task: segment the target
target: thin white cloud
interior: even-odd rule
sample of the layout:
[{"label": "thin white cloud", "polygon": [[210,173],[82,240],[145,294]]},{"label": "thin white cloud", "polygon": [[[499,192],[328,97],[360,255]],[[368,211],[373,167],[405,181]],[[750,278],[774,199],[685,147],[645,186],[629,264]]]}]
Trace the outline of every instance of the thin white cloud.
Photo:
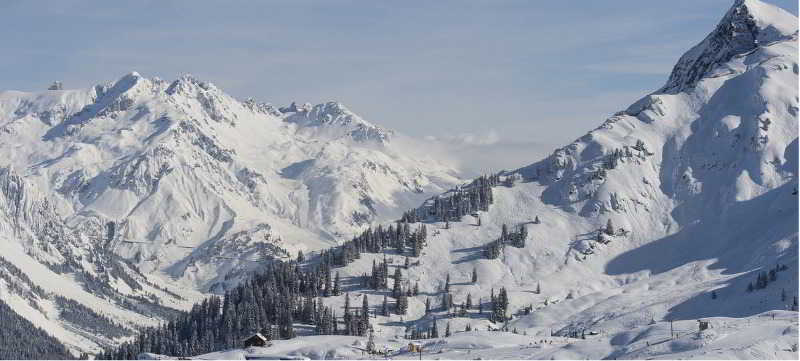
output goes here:
[{"label": "thin white cloud", "polygon": [[453,146],[484,146],[496,144],[501,140],[496,130],[492,129],[484,134],[463,133],[456,135],[441,135],[439,136],[429,135],[424,138],[429,141],[435,141],[447,143]]}]

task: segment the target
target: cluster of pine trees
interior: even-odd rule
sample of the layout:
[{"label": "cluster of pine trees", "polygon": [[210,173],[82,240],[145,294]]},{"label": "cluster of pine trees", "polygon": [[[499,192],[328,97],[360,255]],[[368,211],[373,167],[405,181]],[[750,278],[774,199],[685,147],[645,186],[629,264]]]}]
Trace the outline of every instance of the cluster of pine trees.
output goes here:
[{"label": "cluster of pine trees", "polygon": [[752,291],[766,288],[770,282],[776,281],[777,279],[778,272],[788,269],[788,266],[776,264],[775,268],[771,269],[768,271],[762,271],[758,273],[757,278],[755,284],[752,282],[749,283],[747,289],[748,292],[752,292]]},{"label": "cluster of pine trees", "polygon": [[452,220],[457,220],[466,215],[479,211],[488,211],[489,206],[493,203],[492,187],[497,186],[500,182],[500,178],[497,174],[488,176],[482,176],[475,179],[468,186],[451,191],[447,197],[438,197],[434,199],[433,206],[429,208],[429,215],[435,216],[440,222],[448,222]]},{"label": "cluster of pine trees", "polygon": [[[617,235],[617,229],[615,228],[611,219],[608,219],[607,223],[605,228],[601,227],[597,232],[597,236],[596,236],[595,240],[600,243],[607,244],[612,240],[606,237],[609,236],[613,237]],[[620,231],[624,232],[624,230],[620,227]]]},{"label": "cluster of pine trees", "polygon": [[0,299],[0,340],[2,340],[2,347],[0,347],[0,359],[74,359],[74,357],[61,342],[16,313],[5,303]]},{"label": "cluster of pine trees", "polygon": [[492,187],[499,185],[501,183],[499,174],[481,176],[475,179],[469,184],[449,192],[447,196],[439,196],[434,199],[432,205],[427,208],[427,214],[421,214],[416,210],[410,210],[404,213],[400,220],[403,222],[413,223],[423,221],[426,216],[434,217],[437,221],[446,222],[453,220],[457,220],[466,215],[479,211],[488,211],[489,206],[493,203]]},{"label": "cluster of pine trees", "polygon": [[267,266],[264,273],[258,274],[226,293],[224,297],[212,296],[194,305],[191,311],[182,314],[175,319],[158,327],[145,329],[132,341],[98,355],[98,359],[135,359],[140,352],[150,352],[180,357],[206,353],[225,348],[242,347],[244,338],[256,332],[260,332],[269,339],[287,339],[295,336],[293,325],[296,319],[302,321],[321,319],[318,312],[321,304],[316,304],[312,297],[321,292],[320,287],[323,272],[319,266],[310,271],[304,271],[295,263],[276,262]]},{"label": "cluster of pine trees", "polygon": [[509,231],[507,225],[503,223],[500,237],[496,240],[489,243],[484,250],[484,254],[487,259],[497,259],[505,246],[508,245],[520,248],[524,248],[526,243],[527,235],[527,228],[524,224],[520,225],[516,231]]},{"label": "cluster of pine trees", "polygon": [[[227,292],[223,298],[213,296],[193,306],[192,310],[159,327],[146,329],[133,341],[99,355],[100,359],[134,359],[141,351],[176,356],[189,356],[243,346],[243,340],[257,331],[268,339],[288,339],[296,336],[292,325],[296,322],[314,325],[318,334],[366,335],[369,329],[369,307],[367,298],[363,297],[362,308],[351,308],[349,293],[346,297],[344,314],[339,318],[334,310],[324,305],[321,297],[341,295],[341,282],[338,272],[334,275],[331,269],[347,265],[364,253],[382,252],[390,247],[404,253],[418,254],[425,245],[427,232],[424,224],[412,231],[408,223],[401,222],[394,226],[367,230],[340,246],[322,251],[314,265],[302,266],[306,256],[299,252],[297,262],[274,262],[266,266],[265,270]],[[408,307],[408,298],[418,292],[417,288],[403,287],[400,268],[395,271],[392,295],[395,299],[394,311],[404,315]],[[374,264],[372,276],[363,278],[374,289],[388,289],[388,266],[385,259],[380,266]],[[381,308],[384,314],[388,314],[388,301],[386,298]]]},{"label": "cluster of pine trees", "polygon": [[68,322],[85,330],[91,330],[110,338],[124,337],[133,334],[133,331],[101,314],[99,314],[93,310],[71,299],[56,295],[54,298],[59,310],[59,317]]},{"label": "cluster of pine trees", "polygon": [[632,158],[634,155],[632,150],[637,151],[640,158],[647,156],[653,155],[653,153],[649,152],[646,147],[644,142],[641,140],[637,140],[637,143],[632,147],[627,146],[623,146],[623,148],[617,148],[612,151],[607,157],[603,165],[605,169],[614,169],[619,165],[620,160]]},{"label": "cluster of pine trees", "polygon": [[488,319],[492,322],[503,322],[507,321],[506,313],[507,313],[509,302],[508,294],[505,288],[501,287],[496,297],[494,293],[494,289],[491,290],[490,300],[491,302],[491,311]]},{"label": "cluster of pine trees", "polygon": [[369,228],[357,236],[341,245],[322,252],[322,260],[332,266],[345,266],[354,260],[360,258],[360,253],[380,253],[388,249],[393,248],[397,250],[399,254],[405,254],[407,250],[413,257],[419,257],[423,248],[426,244],[427,234],[427,227],[423,224],[412,232],[409,223],[400,221],[396,225],[390,225],[385,228],[379,225],[376,229]]},{"label": "cluster of pine trees", "polygon": [[[496,296],[493,288],[491,291],[488,307],[488,318],[492,323],[505,322],[509,319],[507,315],[509,300],[508,294],[506,288],[501,288]],[[446,310],[449,317],[465,317],[470,310],[474,307],[471,293],[467,295],[466,300],[459,304],[454,304],[452,295],[449,291],[449,274],[448,276],[445,287],[441,294],[441,299],[440,310]],[[422,329],[416,328],[414,329],[406,328],[406,338],[413,339],[420,339],[437,338],[439,334],[434,317],[434,321],[428,328]],[[433,312],[430,298],[427,298],[425,305],[426,314]],[[477,303],[478,314],[484,315],[484,306],[481,299]],[[464,331],[471,331],[472,327],[468,324]],[[450,334],[448,322],[446,337]]]},{"label": "cluster of pine trees", "polygon": [[[436,338],[440,337],[438,329],[437,320],[435,317],[432,322],[425,328],[416,327],[412,328],[406,327],[405,338],[415,340]],[[445,334],[446,338],[450,336],[450,325],[448,321]]]}]

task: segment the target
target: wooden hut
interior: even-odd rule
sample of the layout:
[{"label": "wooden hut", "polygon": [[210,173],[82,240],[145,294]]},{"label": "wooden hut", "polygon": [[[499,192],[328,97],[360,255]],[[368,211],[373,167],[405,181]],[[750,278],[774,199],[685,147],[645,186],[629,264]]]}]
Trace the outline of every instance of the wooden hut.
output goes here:
[{"label": "wooden hut", "polygon": [[251,346],[260,347],[265,347],[268,345],[268,341],[266,337],[264,337],[261,333],[257,332],[252,335],[244,340],[244,346],[247,347],[253,347]]}]

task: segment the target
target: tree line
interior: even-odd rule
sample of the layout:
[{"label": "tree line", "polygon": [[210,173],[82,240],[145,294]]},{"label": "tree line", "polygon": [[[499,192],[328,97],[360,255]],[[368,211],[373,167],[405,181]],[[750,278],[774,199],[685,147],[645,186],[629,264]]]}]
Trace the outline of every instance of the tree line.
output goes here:
[{"label": "tree line", "polygon": [[526,243],[527,235],[527,228],[523,223],[518,227],[516,231],[509,231],[507,224],[502,224],[500,237],[486,245],[484,249],[484,254],[487,259],[497,259],[506,245],[508,245],[519,248],[524,248]]},{"label": "tree line", "polygon": [[441,222],[447,222],[457,220],[466,215],[474,213],[478,211],[488,211],[489,206],[493,203],[493,199],[492,188],[500,184],[500,177],[498,173],[491,175],[486,175],[475,178],[471,183],[463,187],[459,187],[449,192],[445,195],[438,196],[434,198],[432,203],[428,205],[421,210],[416,209],[405,212],[401,218],[402,222],[414,223],[423,221],[428,217]]},{"label": "tree line", "polygon": [[[361,253],[377,253],[392,247],[402,253],[416,254],[425,245],[427,232],[424,224],[412,231],[407,223],[400,222],[396,225],[368,229],[344,244],[321,252],[313,261],[306,262],[304,254],[298,253],[298,261],[285,262],[277,260],[265,266],[263,270],[225,293],[224,297],[212,296],[193,306],[191,311],[182,313],[174,319],[159,326],[145,329],[134,339],[97,356],[101,359],[134,359],[139,353],[148,352],[180,357],[191,356],[223,349],[242,347],[244,338],[258,331],[269,340],[294,338],[296,334],[293,326],[296,322],[313,325],[318,334],[335,334],[364,336],[370,328],[368,300],[363,296],[361,308],[351,306],[349,293],[345,299],[346,306],[340,317],[333,308],[324,305],[323,297],[337,296],[342,293],[340,275],[331,271],[336,267],[342,267],[359,258]],[[397,271],[394,276],[396,291],[394,311],[403,315],[407,309],[411,288],[402,288],[402,276]],[[370,277],[373,287],[387,288],[388,268],[385,260],[380,266],[376,264]],[[381,309],[388,310],[387,299]]]}]

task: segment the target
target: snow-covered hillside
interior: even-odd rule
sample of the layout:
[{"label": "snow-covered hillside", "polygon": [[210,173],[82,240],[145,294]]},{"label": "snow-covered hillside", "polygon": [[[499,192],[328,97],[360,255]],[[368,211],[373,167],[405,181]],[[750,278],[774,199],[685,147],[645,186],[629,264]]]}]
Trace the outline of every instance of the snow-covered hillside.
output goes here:
[{"label": "snow-covered hillside", "polygon": [[[117,256],[104,247],[105,224],[86,222],[79,227],[67,226],[48,197],[14,171],[7,168],[0,168],[0,300],[32,323],[54,336],[74,351],[96,353],[122,339],[134,335],[137,327],[157,324],[163,319],[173,317],[176,309],[186,308],[199,297],[197,293],[179,288],[169,282],[141,273],[135,265]],[[13,347],[7,343],[16,340],[4,340],[4,347]]]},{"label": "snow-covered hillside", "polygon": [[411,149],[394,146],[393,133],[366,122],[339,103],[288,107],[278,110],[266,104],[235,100],[211,84],[184,75],[171,83],[130,73],[110,85],[84,90],[47,91],[40,93],[3,92],[0,96],[0,148],[5,156],[3,161],[46,195],[71,226],[92,223],[107,225],[108,233],[103,245],[148,271],[163,271],[205,290],[227,275],[227,270],[247,268],[248,261],[295,253],[299,249],[314,249],[351,235],[372,222],[389,220],[431,194],[445,190],[459,181],[457,171]]},{"label": "snow-covered hillside", "polygon": [[[100,310],[102,302],[91,297],[112,298],[111,292],[144,296],[156,290],[139,290],[130,277],[166,286],[183,296],[159,295],[153,300],[181,308],[197,295],[192,290],[220,292],[271,258],[294,257],[299,250],[310,251],[330,246],[373,223],[396,218],[404,210],[460,182],[458,171],[407,145],[408,141],[394,141],[399,135],[369,123],[337,102],[277,109],[267,104],[236,100],[209,83],[185,75],[171,83],[130,73],[113,83],[80,90],[49,90],[38,93],[0,92],[0,180],[0,220],[2,257],[31,279],[29,288],[39,286],[57,293],[65,290],[44,287],[67,276],[69,287],[87,291],[67,298],[89,297],[85,304]],[[0,294],[37,325],[58,331],[58,317],[50,311],[27,309],[20,298],[39,298],[40,309],[50,296],[33,295],[22,280],[9,278],[11,292]],[[14,272],[0,265],[0,275]],[[80,344],[62,336],[69,345]]]},{"label": "snow-covered hillside", "polygon": [[[319,298],[340,313],[347,296],[355,306],[367,299],[378,346],[393,348],[392,358],[413,358],[402,336],[437,325],[440,336],[449,324],[452,337],[421,340],[430,358],[797,358],[798,251],[798,18],[758,0],[736,0],[717,27],[678,61],[664,87],[609,118],[602,125],[540,161],[493,177],[488,195],[485,180],[463,184],[454,169],[395,140],[399,135],[369,123],[338,103],[292,105],[279,109],[260,102],[235,100],[211,84],[186,76],[170,82],[128,74],[113,84],[82,90],[0,94],[0,250],[0,298],[35,324],[46,326],[69,344],[89,351],[111,340],[90,340],[60,312],[54,294],[89,306],[126,325],[156,323],[131,304],[158,309],[154,302],[181,309],[199,295],[179,286],[221,292],[269,258],[290,258],[302,249],[308,256],[298,269],[312,269],[321,260],[317,251],[372,225],[404,216],[427,226],[427,243],[419,257],[394,249],[360,255],[336,270],[342,278],[342,295]],[[313,335],[313,325],[296,325],[298,339],[276,341],[272,348],[211,353],[200,358],[291,355],[318,358],[361,358],[365,337]],[[366,289],[361,283],[385,258],[388,269],[401,271],[403,290],[418,288],[403,315],[377,312],[392,289]],[[508,323],[489,319],[489,298],[508,290]],[[710,322],[711,328],[699,333],[699,318]],[[132,302],[152,293],[157,301]],[[514,235],[499,243],[504,227]],[[472,206],[490,201],[488,208]],[[501,328],[518,332],[486,331]]]},{"label": "snow-covered hillside", "polygon": [[[457,303],[469,292],[487,297],[489,287],[508,287],[515,311],[531,303],[536,310],[530,315],[518,317],[508,325],[530,333],[563,335],[576,330],[593,330],[613,335],[656,320],[689,320],[708,317],[744,317],[788,308],[798,293],[798,117],[797,18],[776,7],[756,1],[737,1],[709,36],[680,59],[666,85],[605,121],[601,126],[543,160],[503,174],[511,185],[494,188],[494,203],[488,212],[479,212],[480,227],[475,217],[467,216],[438,231],[412,280],[419,279],[425,290],[435,290],[446,271],[457,281],[467,280],[474,266],[478,271],[480,282],[454,288]],[[513,229],[526,226],[528,237],[524,248],[505,247],[499,259],[489,260],[482,256],[482,246],[499,237],[502,223]],[[776,280],[763,289],[747,292],[749,282],[755,285],[758,273],[775,269],[777,264],[787,265],[789,270],[776,272]],[[610,219],[614,226],[613,235],[601,234]],[[452,320],[458,330],[474,320]],[[541,284],[541,295],[533,292]],[[611,350],[621,346],[612,342]]]},{"label": "snow-covered hillside", "polygon": [[[590,335],[585,339],[543,336],[532,337],[527,335],[485,331],[455,332],[451,337],[416,341],[423,348],[422,359],[542,359],[773,359],[796,359],[797,353],[786,340],[797,339],[797,316],[795,312],[776,311],[773,319],[772,313],[737,319],[723,318],[710,319],[717,327],[702,334],[688,330],[696,328],[696,321],[684,321],[673,325],[684,336],[671,340],[669,336],[669,323],[660,323],[639,327],[613,335]],[[230,350],[201,355],[192,358],[203,360],[225,359],[230,360],[259,359],[373,359],[381,356],[367,354],[364,337],[342,336],[311,336],[306,338],[274,341],[272,346]],[[419,353],[409,351],[409,341],[397,338],[375,337],[376,350],[388,351],[388,358],[404,360],[419,359]],[[160,359],[164,356],[152,354],[141,354],[140,359]]]},{"label": "snow-covered hillside", "polygon": [[[665,86],[605,121],[601,126],[541,161],[501,174],[491,193],[492,204],[487,211],[474,209],[476,184],[466,184],[425,202],[415,213],[428,227],[427,245],[419,258],[389,250],[380,254],[366,253],[339,270],[352,304],[361,305],[364,296],[376,315],[371,318],[377,350],[391,349],[391,358],[416,358],[402,336],[437,325],[439,337],[448,326],[454,335],[421,341],[427,359],[674,358],[797,358],[798,321],[795,302],[798,292],[798,103],[797,18],[781,10],[755,0],[738,0],[708,37],[680,58]],[[259,357],[366,358],[366,337],[338,336],[310,336],[302,328],[297,339],[276,341],[272,347],[231,350],[198,356],[203,359]],[[357,281],[385,259],[391,268],[401,269],[403,288],[419,287],[419,294],[410,298],[406,314],[381,315],[383,298],[392,291],[365,289]],[[503,287],[509,293],[508,323],[489,321],[489,298]],[[524,243],[512,235],[493,259],[486,247],[502,236],[503,224],[514,234],[524,227]],[[345,295],[324,298],[325,305],[341,311]],[[452,296],[454,307],[440,306],[447,293]],[[698,320],[709,321],[710,328],[700,332]],[[465,311],[461,307],[469,298],[473,306]],[[485,330],[502,328],[518,333]]]},{"label": "snow-covered hillside", "polygon": [[[377,316],[370,320],[379,338],[391,343],[394,349],[407,342],[392,339],[414,329],[428,329],[436,321],[440,336],[446,324],[456,331],[506,327],[523,335],[464,332],[444,339],[420,341],[437,351],[427,357],[456,358],[797,358],[797,312],[783,310],[795,308],[798,291],[798,99],[797,18],[773,6],[754,0],[737,0],[710,35],[679,60],[665,86],[608,119],[601,126],[538,162],[500,175],[500,185],[493,188],[490,209],[443,222],[433,198],[415,211],[428,226],[428,244],[419,258],[412,257],[402,280],[406,288],[418,285],[420,295],[411,297],[406,315]],[[279,340],[274,350],[252,350],[253,354],[286,353],[316,358],[326,356],[361,357],[351,340],[325,340],[328,349],[302,337],[286,344]],[[402,267],[405,256],[388,250],[383,254],[364,254],[340,271],[343,279],[357,279],[386,257],[391,267]],[[493,323],[474,305],[487,300],[503,286],[510,295],[509,324]],[[504,223],[512,233],[524,226],[528,234],[523,246],[506,244],[495,259],[486,258],[486,246],[500,237]],[[364,296],[377,312],[387,291],[363,290],[354,280],[345,289],[357,305]],[[448,274],[454,309],[440,308]],[[470,190],[469,184],[439,196],[444,199]],[[323,300],[337,310],[343,305],[342,296]],[[699,333],[697,319],[709,320],[712,328]],[[460,306],[470,296],[474,306],[461,316]],[[463,214],[464,203],[455,202],[449,214]],[[432,312],[425,312],[425,299],[432,299]],[[669,337],[670,319],[679,337]],[[207,357],[237,357],[241,354],[227,353]],[[479,275],[472,283],[473,269]]]}]

